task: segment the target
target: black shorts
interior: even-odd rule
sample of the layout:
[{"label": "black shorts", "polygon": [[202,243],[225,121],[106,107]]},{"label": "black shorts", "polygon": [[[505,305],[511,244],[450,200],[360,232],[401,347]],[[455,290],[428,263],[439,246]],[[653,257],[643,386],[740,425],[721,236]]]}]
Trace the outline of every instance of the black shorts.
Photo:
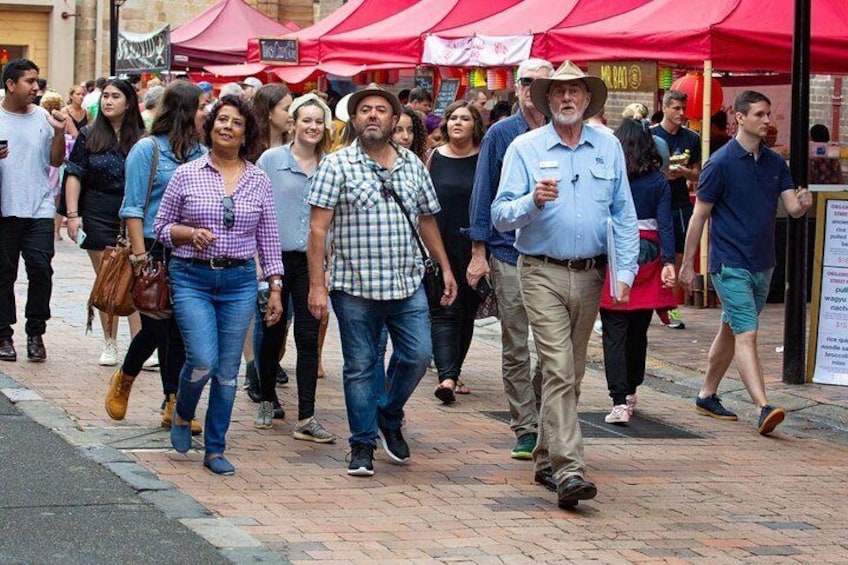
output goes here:
[{"label": "black shorts", "polygon": [[693,214],[694,206],[691,205],[687,207],[679,209],[672,209],[672,220],[674,232],[675,246],[675,252],[678,254],[683,254],[685,246],[686,233],[691,218]]}]

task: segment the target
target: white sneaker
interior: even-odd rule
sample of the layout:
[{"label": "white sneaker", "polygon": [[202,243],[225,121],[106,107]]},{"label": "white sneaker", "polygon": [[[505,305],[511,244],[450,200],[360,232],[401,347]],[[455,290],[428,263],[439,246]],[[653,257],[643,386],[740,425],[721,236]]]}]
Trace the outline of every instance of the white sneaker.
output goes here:
[{"label": "white sneaker", "polygon": [[632,416],[635,410],[637,403],[638,398],[636,393],[626,396],[626,405],[628,409],[630,416]]},{"label": "white sneaker", "polygon": [[149,371],[153,371],[157,370],[159,366],[158,353],[157,351],[153,351],[155,352],[144,362],[142,366],[142,370]]},{"label": "white sneaker", "polygon": [[118,350],[116,342],[113,340],[105,340],[103,350],[99,359],[99,365],[104,366],[115,366],[118,362]]},{"label": "white sneaker", "polygon": [[593,332],[601,337],[603,333],[603,328],[601,320],[599,316],[594,323],[593,328]]},{"label": "white sneaker", "polygon": [[605,422],[611,424],[625,424],[629,422],[630,418],[630,413],[626,404],[615,405],[610,414],[605,417]]}]

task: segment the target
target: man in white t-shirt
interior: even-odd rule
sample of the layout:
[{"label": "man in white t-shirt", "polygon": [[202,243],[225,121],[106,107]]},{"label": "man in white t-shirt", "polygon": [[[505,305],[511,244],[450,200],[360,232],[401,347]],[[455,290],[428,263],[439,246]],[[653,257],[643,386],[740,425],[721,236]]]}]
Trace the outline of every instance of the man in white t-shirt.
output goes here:
[{"label": "man in white t-shirt", "polygon": [[14,286],[17,276],[20,257],[24,259],[28,282],[28,291],[25,311],[28,360],[36,362],[46,361],[46,352],[42,337],[46,330],[46,323],[50,316],[49,306],[52,289],[52,273],[51,260],[54,254],[53,222],[55,206],[48,176],[50,166],[58,167],[63,163],[65,150],[64,116],[56,110],[51,117],[44,109],[33,104],[38,88],[39,68],[31,60],[19,59],[8,62],[1,77],[7,93],[0,106],[0,361],[16,361],[17,357],[12,338],[16,315]]}]

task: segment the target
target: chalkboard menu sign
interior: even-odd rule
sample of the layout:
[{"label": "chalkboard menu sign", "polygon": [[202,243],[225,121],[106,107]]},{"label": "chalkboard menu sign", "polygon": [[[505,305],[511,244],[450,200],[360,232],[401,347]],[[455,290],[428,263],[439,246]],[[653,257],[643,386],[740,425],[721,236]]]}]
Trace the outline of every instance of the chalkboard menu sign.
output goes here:
[{"label": "chalkboard menu sign", "polygon": [[260,62],[264,64],[275,65],[295,65],[299,63],[299,57],[298,40],[295,38],[258,38],[260,53]]},{"label": "chalkboard menu sign", "polygon": [[442,80],[437,94],[434,103],[433,113],[439,116],[443,116],[446,110],[456,99],[460,84],[460,79],[454,78]]}]

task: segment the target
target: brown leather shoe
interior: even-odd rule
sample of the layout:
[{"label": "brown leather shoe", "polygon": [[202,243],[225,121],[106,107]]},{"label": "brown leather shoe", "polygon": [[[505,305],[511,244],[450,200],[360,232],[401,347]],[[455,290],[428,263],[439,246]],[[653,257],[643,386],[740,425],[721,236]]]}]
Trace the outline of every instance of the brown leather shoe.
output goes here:
[{"label": "brown leather shoe", "polygon": [[13,362],[17,360],[17,356],[16,351],[14,347],[13,340],[10,338],[0,340],[0,361],[6,361]]},{"label": "brown leather shoe", "polygon": [[28,360],[32,362],[44,362],[47,357],[45,347],[41,336],[27,336],[27,352]]},{"label": "brown leather shoe", "polygon": [[105,408],[108,415],[115,420],[123,420],[126,414],[128,405],[128,401],[133,383],[135,378],[125,375],[120,368],[113,375],[110,380],[105,402]]},{"label": "brown leather shoe", "polygon": [[557,488],[558,504],[560,508],[569,509],[577,506],[579,500],[588,500],[594,498],[597,494],[597,486],[578,475],[570,476],[561,484]]},{"label": "brown leather shoe", "polygon": [[[170,429],[172,425],[172,419],[176,404],[176,394],[168,394],[162,409],[162,413],[161,428]],[[190,426],[192,435],[195,436],[199,435],[203,433],[203,428],[197,420],[193,419]]]}]

